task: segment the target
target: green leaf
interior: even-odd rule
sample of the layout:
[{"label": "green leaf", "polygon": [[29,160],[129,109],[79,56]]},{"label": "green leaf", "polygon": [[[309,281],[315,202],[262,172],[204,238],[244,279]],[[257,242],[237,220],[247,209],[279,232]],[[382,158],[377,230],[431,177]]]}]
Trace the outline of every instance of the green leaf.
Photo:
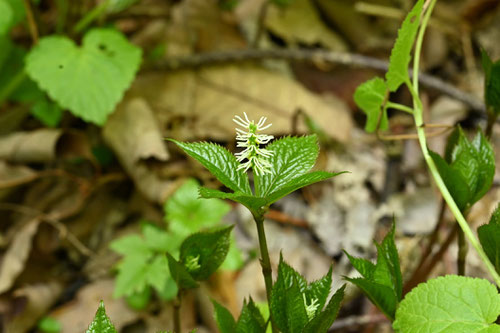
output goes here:
[{"label": "green leaf", "polygon": [[63,110],[58,106],[58,104],[51,101],[46,98],[42,98],[34,104],[30,110],[31,114],[36,118],[43,124],[48,127],[57,127],[61,120],[63,114]]},{"label": "green leaf", "polygon": [[236,202],[240,203],[245,206],[251,210],[257,210],[262,207],[266,205],[269,201],[264,198],[257,197],[250,195],[243,194],[240,192],[232,193],[228,193],[213,189],[206,188],[204,187],[200,187],[199,192],[201,198],[208,198],[229,199]]},{"label": "green leaf", "polygon": [[215,318],[218,327],[221,333],[234,333],[236,330],[236,323],[231,313],[224,307],[214,300],[213,301]]},{"label": "green leaf", "polygon": [[196,280],[206,280],[211,276],[224,261],[228,252],[230,244],[230,233],[233,227],[231,226],[223,229],[211,232],[202,232],[191,235],[182,243],[180,251],[180,262],[186,265],[188,261],[196,258],[199,267],[189,271],[190,275]]},{"label": "green leaf", "polygon": [[284,186],[270,194],[269,196],[265,198],[267,206],[273,203],[287,195],[299,189],[318,182],[334,177],[346,172],[345,171],[336,173],[334,173],[323,171],[314,171],[316,172],[311,172],[292,179]]},{"label": "green leaf", "polygon": [[182,240],[189,235],[202,229],[212,227],[218,225],[222,219],[231,209],[230,205],[221,200],[215,199],[208,199],[200,200],[199,195],[199,183],[193,179],[188,179],[166,202],[164,206],[166,219],[169,223],[169,230]]},{"label": "green leaf", "polygon": [[483,67],[485,74],[485,80],[484,84],[485,88],[484,92],[486,105],[492,109],[497,115],[500,113],[500,61],[493,62],[488,55],[483,49],[482,51],[482,61]]},{"label": "green leaf", "polygon": [[492,215],[488,224],[478,227],[478,236],[481,244],[484,250],[488,257],[495,267],[496,271],[500,273],[500,204],[495,210]]},{"label": "green leaf", "polygon": [[167,252],[167,256],[170,273],[172,277],[176,283],[179,289],[188,289],[197,288],[199,285],[193,278],[190,274],[186,269],[183,264],[179,262],[168,253]]},{"label": "green leaf", "polygon": [[284,301],[283,305],[285,309],[287,324],[287,329],[282,331],[290,333],[297,333],[301,332],[309,320],[308,317],[305,306],[303,293],[302,293],[298,284],[294,283],[289,287],[285,289],[284,298],[283,296]]},{"label": "green leaf", "polygon": [[250,195],[252,194],[250,188],[247,175],[241,170],[237,170],[239,164],[234,155],[229,152],[228,150],[216,144],[204,142],[198,143],[185,143],[170,139],[170,140],[179,146],[184,152],[198,161],[206,168],[224,185],[235,192],[240,192],[244,194]]},{"label": "green leaf", "polygon": [[333,267],[331,266],[327,274],[322,278],[309,284],[306,289],[305,292],[306,297],[310,304],[310,300],[315,299],[317,300],[318,308],[318,312],[323,308],[329,295],[332,282],[332,275]]},{"label": "green leaf", "polygon": [[398,36],[391,53],[388,71],[386,74],[387,85],[390,91],[393,92],[397,90],[402,83],[409,82],[409,76],[408,69],[411,59],[411,53],[420,23],[420,18],[423,8],[424,0],[419,0],[407,16],[398,32]]},{"label": "green leaf", "polygon": [[115,284],[115,289],[113,295],[116,298],[126,295],[130,295],[134,293],[143,291],[147,284],[148,266],[148,258],[136,255],[134,256],[127,256],[117,265],[118,273]]},{"label": "green leaf", "polygon": [[11,26],[13,26],[17,24],[22,21],[25,17],[25,10],[24,6],[23,1],[15,0],[3,0],[5,1],[9,4],[12,11],[12,17]]},{"label": "green leaf", "polygon": [[117,333],[115,328],[106,314],[104,305],[103,301],[101,301],[98,309],[95,315],[94,319],[86,331],[86,333]]},{"label": "green leaf", "polygon": [[14,14],[12,9],[9,3],[5,0],[0,0],[0,35],[3,35],[7,33],[12,24]]},{"label": "green leaf", "polygon": [[42,38],[26,57],[26,70],[29,76],[60,105],[86,121],[100,125],[104,124],[109,114],[113,112],[116,105],[122,98],[125,91],[133,80],[141,62],[141,50],[130,43],[120,32],[109,29],[92,29],[83,38],[82,47],[78,47],[68,38],[60,36],[50,36]]},{"label": "green leaf", "polygon": [[352,265],[362,274],[362,278],[345,278],[349,281],[359,287],[376,306],[390,318],[394,318],[397,305],[402,297],[402,277],[397,249],[394,242],[395,234],[395,223],[393,223],[392,228],[384,238],[381,244],[376,244],[378,254],[377,261],[375,265],[364,259],[354,257],[345,252]]},{"label": "green leaf", "polygon": [[160,254],[160,255],[155,256],[153,260],[148,264],[146,275],[146,279],[147,283],[155,288],[159,292],[163,291],[165,287],[167,280],[170,276],[168,266],[168,262],[165,256]]},{"label": "green leaf", "polygon": [[494,323],[500,313],[500,297],[495,286],[485,279],[472,278],[460,276],[449,275],[427,281],[419,285],[406,295],[404,299],[400,304],[396,313],[396,319],[393,325],[394,329],[400,332],[410,333],[425,332],[439,332],[446,333],[465,332],[469,333],[480,332],[500,332],[500,326]]},{"label": "green leaf", "polygon": [[181,239],[175,235],[171,234],[160,228],[151,224],[147,223],[142,225],[142,232],[144,236],[144,242],[149,249],[155,252],[174,252],[178,250],[181,243]]},{"label": "green leaf", "polygon": [[450,167],[442,157],[438,154],[432,151],[428,151],[435,164],[447,188],[460,210],[463,211],[465,210],[472,197],[470,190],[466,181],[460,172]]},{"label": "green leaf", "polygon": [[250,297],[249,301],[244,303],[240,316],[236,325],[236,333],[261,333],[266,331],[267,324],[259,310],[256,306],[252,299]]},{"label": "green leaf", "polygon": [[234,235],[235,234],[231,234],[230,241],[230,247],[228,252],[226,258],[220,268],[221,270],[230,271],[235,271],[240,269],[244,264],[244,262],[241,250],[238,247],[235,240]]},{"label": "green leaf", "polygon": [[387,86],[384,80],[378,76],[358,86],[354,94],[354,100],[357,105],[366,115],[367,119],[365,127],[365,131],[369,132],[373,132],[377,129],[377,125],[381,130],[388,130],[388,123],[387,112],[383,107],[387,94]]},{"label": "green leaf", "polygon": [[41,332],[46,333],[57,333],[61,332],[62,328],[61,324],[58,320],[51,317],[43,317],[38,323],[37,327]]},{"label": "green leaf", "polygon": [[309,322],[304,328],[303,333],[325,333],[329,330],[336,318],[338,314],[342,300],[344,296],[345,284],[340,288],[339,288],[331,298],[328,304],[325,309]]},{"label": "green leaf", "polygon": [[135,292],[126,297],[126,301],[129,306],[133,309],[139,311],[144,309],[148,304],[151,298],[152,292],[152,290],[149,286],[138,292]]},{"label": "green leaf", "polygon": [[136,234],[132,235],[126,236],[114,241],[110,244],[110,248],[114,251],[121,254],[125,256],[130,255],[136,256],[147,257],[151,256],[153,253],[148,245],[143,238]]},{"label": "green leaf", "polygon": [[475,194],[472,200],[475,202],[482,198],[486,194],[493,184],[493,180],[495,172],[495,158],[494,151],[490,143],[485,137],[480,130],[472,142],[474,148],[473,152],[478,162],[479,166],[476,188],[475,189]]},{"label": "green leaf", "polygon": [[286,137],[276,140],[265,148],[275,153],[267,160],[272,164],[271,173],[265,173],[260,176],[255,176],[257,185],[256,195],[262,197],[266,197],[286,186],[291,180],[304,174],[310,170],[314,165],[316,161],[319,152],[319,148],[316,135],[300,137]]}]

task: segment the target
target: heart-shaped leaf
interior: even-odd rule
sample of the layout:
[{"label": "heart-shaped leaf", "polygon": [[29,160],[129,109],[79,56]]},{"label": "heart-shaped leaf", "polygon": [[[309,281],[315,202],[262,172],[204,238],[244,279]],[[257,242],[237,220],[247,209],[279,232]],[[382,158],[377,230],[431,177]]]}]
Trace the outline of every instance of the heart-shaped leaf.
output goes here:
[{"label": "heart-shaped leaf", "polygon": [[141,62],[141,50],[130,43],[120,32],[109,29],[95,29],[90,31],[84,36],[82,46],[78,47],[70,39],[60,36],[51,36],[41,39],[37,46],[32,49],[26,59],[26,70],[29,76],[60,105],[85,120],[100,125],[104,124],[109,114],[113,112],[116,105],[122,98],[125,91],[130,85]]},{"label": "heart-shaped leaf", "polygon": [[366,114],[367,118],[365,129],[368,132],[374,132],[378,127],[382,130],[388,129],[388,119],[386,109],[383,110],[382,107],[386,98],[387,90],[386,82],[381,77],[376,77],[361,84],[356,90],[354,96],[354,100],[358,107]]}]

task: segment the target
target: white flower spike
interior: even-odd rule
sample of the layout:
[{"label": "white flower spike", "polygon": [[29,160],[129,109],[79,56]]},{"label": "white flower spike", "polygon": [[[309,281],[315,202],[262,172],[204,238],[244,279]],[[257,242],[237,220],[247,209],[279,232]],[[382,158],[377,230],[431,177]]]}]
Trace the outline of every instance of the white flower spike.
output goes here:
[{"label": "white flower spike", "polygon": [[236,133],[237,147],[241,147],[246,148],[242,151],[235,154],[238,162],[242,162],[246,159],[247,161],[239,165],[237,170],[244,170],[245,172],[251,167],[257,176],[267,173],[271,173],[272,164],[267,159],[273,155],[273,151],[270,151],[264,148],[260,148],[259,145],[269,143],[274,137],[271,135],[259,134],[259,132],[270,127],[273,124],[264,125],[267,118],[262,116],[257,124],[252,120],[251,122],[245,112],[244,114],[244,119],[239,116],[235,116],[233,120],[236,124],[244,128],[246,130],[236,128]]},{"label": "white flower spike", "polygon": [[319,307],[319,303],[317,298],[313,298],[311,302],[308,306],[305,294],[303,294],[304,305],[305,307],[307,316],[309,320],[312,320],[313,319],[315,314]]}]

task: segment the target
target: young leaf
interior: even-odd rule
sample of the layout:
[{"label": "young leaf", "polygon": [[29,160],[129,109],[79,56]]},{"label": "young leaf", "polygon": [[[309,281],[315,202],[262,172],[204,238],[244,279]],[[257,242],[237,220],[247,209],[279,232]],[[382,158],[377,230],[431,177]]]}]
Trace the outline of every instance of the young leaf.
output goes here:
[{"label": "young leaf", "polygon": [[240,203],[245,206],[252,211],[253,210],[257,210],[265,205],[269,202],[264,198],[256,197],[252,195],[247,195],[240,192],[230,193],[223,192],[218,190],[206,188],[204,187],[200,187],[199,192],[201,198],[207,198],[228,199]]},{"label": "young leaf", "polygon": [[309,284],[306,288],[305,293],[307,299],[316,299],[318,306],[318,310],[322,309],[326,303],[326,301],[330,291],[332,282],[332,275],[333,267],[331,266],[327,274],[322,278]]},{"label": "young leaf", "polygon": [[484,250],[488,257],[495,267],[496,271],[500,273],[500,204],[493,213],[488,224],[478,227],[478,236],[481,244]]},{"label": "young leaf", "polygon": [[328,304],[325,309],[321,312],[306,325],[302,333],[325,333],[329,330],[336,318],[338,314],[342,300],[344,296],[345,284],[340,288],[339,288],[331,298]]},{"label": "young leaf", "polygon": [[492,62],[487,53],[482,49],[482,62],[485,75],[484,89],[486,105],[492,109],[495,114],[500,114],[500,61]]},{"label": "young leaf", "polygon": [[257,186],[256,194],[261,197],[265,197],[277,191],[283,187],[293,179],[302,175],[309,171],[314,166],[319,152],[319,148],[316,135],[300,137],[285,137],[277,140],[268,145],[266,149],[274,152],[268,161],[272,164],[271,173],[265,173],[260,176],[256,176],[257,180],[256,182]]},{"label": "young leaf", "polygon": [[212,302],[214,306],[215,311],[215,319],[217,323],[217,325],[221,333],[234,333],[236,330],[236,323],[231,313],[224,307],[217,302],[213,300]]},{"label": "young leaf", "polygon": [[203,142],[199,143],[185,143],[170,139],[170,140],[179,146],[187,154],[198,161],[206,168],[224,185],[235,192],[240,192],[244,194],[250,195],[252,194],[250,188],[247,175],[241,170],[237,170],[239,164],[234,156],[226,149],[216,144]]},{"label": "young leaf", "polygon": [[391,230],[385,237],[381,244],[376,244],[378,253],[377,257],[377,261],[375,265],[364,259],[352,257],[346,252],[347,256],[351,263],[361,274],[362,278],[345,278],[349,281],[359,287],[376,306],[390,318],[394,318],[397,305],[402,297],[402,279],[397,249],[394,242],[395,232],[395,223],[394,222]]},{"label": "young leaf", "polygon": [[172,277],[176,283],[179,289],[190,289],[197,288],[199,285],[193,278],[190,274],[186,269],[184,265],[179,262],[168,253],[167,254],[168,264],[170,272]]},{"label": "young leaf", "polygon": [[393,92],[397,90],[401,84],[409,81],[408,67],[411,60],[411,52],[417,33],[424,4],[424,0],[418,0],[414,7],[407,16],[398,32],[398,36],[391,52],[389,68],[386,74],[387,85],[390,91]]},{"label": "young leaf", "polygon": [[419,285],[406,295],[398,308],[393,326],[396,331],[408,333],[427,332],[465,332],[469,333],[480,332],[500,332],[500,326],[494,323],[500,313],[500,296],[495,286],[485,279],[472,278],[460,276],[449,275],[427,281]]},{"label": "young leaf", "polygon": [[377,125],[382,130],[386,130],[388,127],[388,123],[387,112],[383,107],[387,94],[387,86],[384,80],[378,76],[358,86],[354,94],[354,100],[357,105],[366,115],[367,119],[365,127],[365,131],[369,132],[373,132],[377,129]]},{"label": "young leaf", "polygon": [[120,32],[109,29],[92,29],[83,38],[82,47],[77,47],[72,40],[61,36],[50,36],[42,38],[26,57],[26,70],[29,76],[61,106],[68,109],[74,114],[86,121],[100,125],[104,124],[109,114],[113,112],[116,105],[121,99],[125,91],[130,85],[141,62],[141,50],[129,42]]},{"label": "young leaf", "polygon": [[95,315],[94,319],[86,331],[86,333],[117,333],[117,331],[106,314],[104,305],[103,301],[101,301],[98,309]]},{"label": "young leaf", "polygon": [[180,251],[180,260],[186,267],[189,265],[189,261],[196,260],[196,264],[192,270],[188,270],[191,276],[196,280],[204,280],[208,279],[210,275],[214,273],[217,269],[224,261],[228,252],[230,244],[230,233],[233,227],[231,226],[226,228],[212,232],[202,232],[194,234],[189,237],[182,243]]},{"label": "young leaf", "polygon": [[267,324],[259,310],[256,306],[251,297],[248,302],[245,301],[244,305],[237,323],[235,333],[261,333],[266,331]]}]

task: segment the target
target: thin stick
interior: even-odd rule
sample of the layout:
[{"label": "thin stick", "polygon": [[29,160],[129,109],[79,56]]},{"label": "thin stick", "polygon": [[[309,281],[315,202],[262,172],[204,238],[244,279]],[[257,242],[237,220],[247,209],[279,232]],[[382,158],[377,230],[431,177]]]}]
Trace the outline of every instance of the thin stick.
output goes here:
[{"label": "thin stick", "polygon": [[26,16],[30,33],[34,46],[38,43],[39,36],[38,29],[36,24],[31,6],[29,2],[29,0],[23,0],[24,8],[25,8]]},{"label": "thin stick", "polygon": [[173,309],[174,329],[174,333],[181,333],[181,329],[180,310],[182,298],[181,292],[183,291],[180,288],[177,295],[173,303]]}]

